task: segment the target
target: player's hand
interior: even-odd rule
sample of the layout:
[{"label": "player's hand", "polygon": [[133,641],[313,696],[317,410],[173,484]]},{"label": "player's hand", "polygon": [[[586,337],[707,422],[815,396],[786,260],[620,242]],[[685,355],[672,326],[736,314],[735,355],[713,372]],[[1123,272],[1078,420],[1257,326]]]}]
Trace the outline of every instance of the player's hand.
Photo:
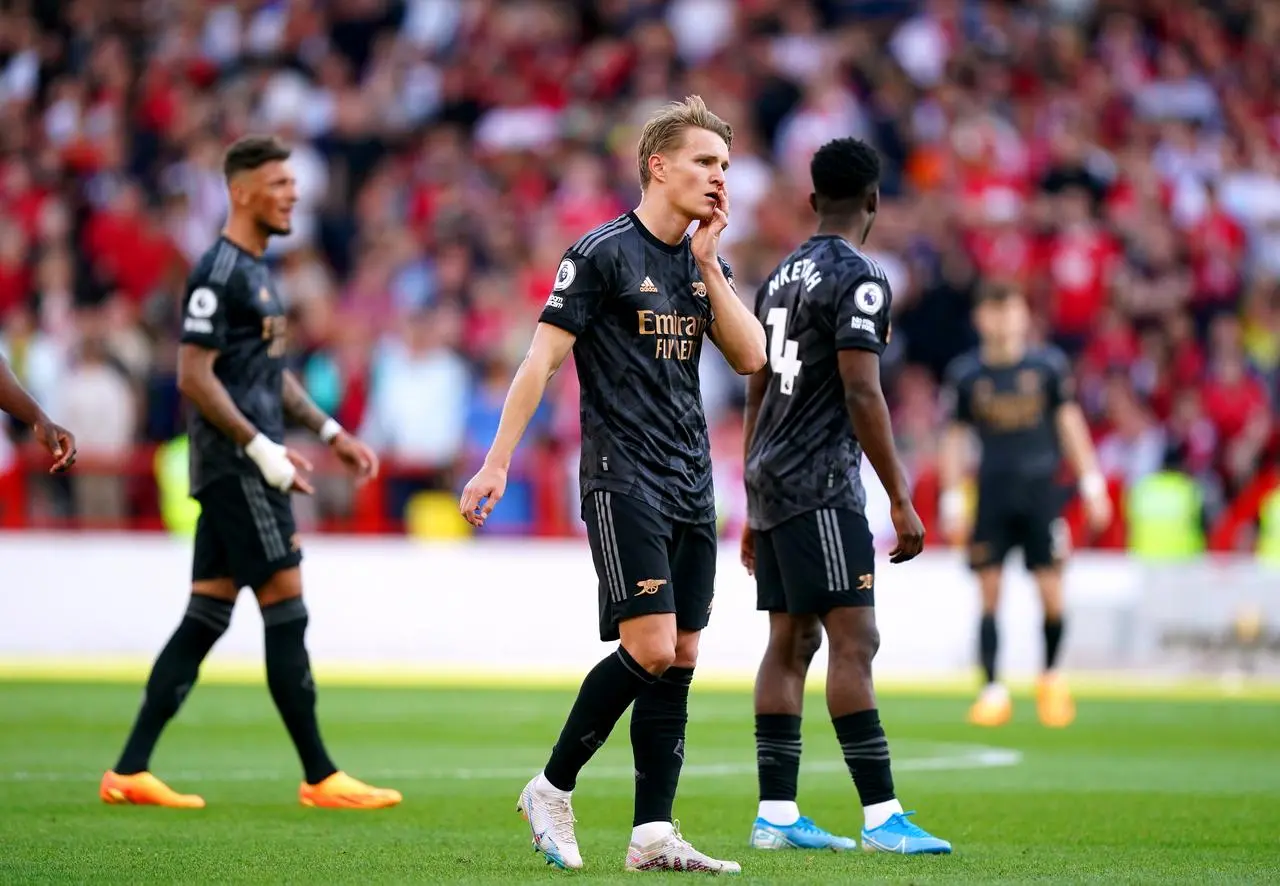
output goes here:
[{"label": "player's hand", "polygon": [[911,501],[907,500],[902,503],[891,505],[891,517],[897,536],[897,544],[890,554],[891,563],[900,563],[908,561],[921,553],[924,545],[925,528]]},{"label": "player's hand", "polygon": [[313,464],[296,450],[285,448],[285,456],[295,469],[291,485],[286,490],[300,493],[306,495],[314,494],[314,488],[308,479],[301,472],[305,471],[310,472],[313,468]]},{"label": "player's hand", "polygon": [[503,496],[507,480],[507,470],[498,466],[484,465],[465,486],[459,504],[460,513],[472,526],[481,527]]},{"label": "player's hand", "polygon": [[379,462],[377,455],[371,448],[358,439],[345,432],[340,432],[330,443],[331,450],[355,476],[358,485],[378,476]]},{"label": "player's hand", "polygon": [[42,418],[33,427],[34,434],[40,445],[54,457],[55,461],[50,469],[50,473],[60,473],[69,469],[75,462],[77,454],[74,436],[69,431],[46,418]]},{"label": "player's hand", "polygon": [[1084,498],[1084,506],[1088,523],[1094,533],[1100,533],[1104,531],[1110,526],[1113,515],[1112,503],[1108,494],[1103,493]]},{"label": "player's hand", "polygon": [[969,531],[967,505],[963,492],[956,489],[943,492],[939,500],[939,522],[942,536],[949,545],[961,545],[966,541]]},{"label": "player's hand", "polygon": [[754,576],[755,568],[755,555],[754,534],[752,529],[749,526],[744,528],[742,535],[740,557],[742,564],[748,572],[748,574]]},{"label": "player's hand", "polygon": [[718,247],[720,236],[727,226],[729,205],[727,193],[722,184],[717,190],[718,199],[710,215],[700,221],[691,240],[691,250],[696,261],[703,265],[712,265],[718,261]]},{"label": "player's hand", "polygon": [[255,463],[267,485],[283,492],[297,491],[308,495],[314,491],[307,479],[298,473],[303,470],[310,471],[312,466],[309,461],[298,453],[271,440],[260,432],[245,446],[244,453]]}]

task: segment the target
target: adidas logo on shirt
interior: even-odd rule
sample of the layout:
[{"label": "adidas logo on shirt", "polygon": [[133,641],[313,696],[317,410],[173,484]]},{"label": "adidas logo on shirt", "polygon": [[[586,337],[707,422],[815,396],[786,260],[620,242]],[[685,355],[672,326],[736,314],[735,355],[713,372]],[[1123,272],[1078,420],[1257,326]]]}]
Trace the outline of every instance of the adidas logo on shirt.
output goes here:
[{"label": "adidas logo on shirt", "polygon": [[658,289],[649,276],[646,276],[640,286],[639,291],[643,293],[657,293]]}]

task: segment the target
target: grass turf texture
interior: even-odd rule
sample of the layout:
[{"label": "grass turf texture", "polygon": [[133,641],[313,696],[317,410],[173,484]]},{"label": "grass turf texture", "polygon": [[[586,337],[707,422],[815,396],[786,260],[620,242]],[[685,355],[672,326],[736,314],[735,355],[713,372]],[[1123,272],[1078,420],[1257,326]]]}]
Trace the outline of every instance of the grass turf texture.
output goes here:
[{"label": "grass turf texture", "polygon": [[[622,870],[631,818],[630,755],[625,721],[584,773],[574,800],[586,870],[573,874],[544,867],[530,848],[528,828],[513,810],[519,790],[542,763],[572,699],[572,690],[322,686],[320,704],[324,733],[338,762],[356,776],[403,790],[403,806],[375,813],[306,810],[297,805],[298,766],[263,685],[200,685],[162,741],[152,768],[179,790],[203,793],[210,806],[200,812],[105,806],[96,799],[97,780],[118,752],[139,700],[140,684],[10,680],[0,690],[0,882],[483,883],[545,881],[633,882]],[[686,767],[676,810],[686,836],[707,853],[743,862],[743,882],[991,882],[1222,883],[1275,882],[1280,875],[1280,751],[1280,708],[1270,701],[1082,700],[1077,724],[1064,732],[1040,728],[1030,699],[1019,698],[1013,725],[989,732],[964,724],[967,697],[888,694],[880,702],[895,758],[899,794],[922,826],[954,842],[956,855],[936,858],[754,851],[745,846],[756,803],[751,697],[740,691],[699,691],[694,683]],[[856,836],[862,818],[819,694],[809,696],[800,791],[801,809],[832,830]],[[656,880],[688,881],[691,875],[643,875]]]}]

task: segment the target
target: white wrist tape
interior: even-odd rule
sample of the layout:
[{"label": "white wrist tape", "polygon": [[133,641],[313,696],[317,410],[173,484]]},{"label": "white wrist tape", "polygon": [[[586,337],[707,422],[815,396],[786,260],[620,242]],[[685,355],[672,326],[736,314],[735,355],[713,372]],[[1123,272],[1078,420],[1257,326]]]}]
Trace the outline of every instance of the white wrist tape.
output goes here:
[{"label": "white wrist tape", "polygon": [[257,466],[268,485],[281,491],[288,491],[292,486],[296,473],[296,468],[286,455],[285,447],[272,441],[260,432],[245,447],[245,453]]},{"label": "white wrist tape", "polygon": [[948,489],[940,495],[939,507],[940,515],[944,523],[953,524],[963,517],[966,504],[964,493],[961,489]]},{"label": "white wrist tape", "polygon": [[1094,499],[1105,496],[1108,492],[1106,478],[1100,473],[1095,472],[1087,474],[1080,479],[1078,488],[1082,496],[1088,499]]},{"label": "white wrist tape", "polygon": [[329,416],[325,421],[319,431],[319,438],[326,444],[330,443],[344,430],[338,421]]}]

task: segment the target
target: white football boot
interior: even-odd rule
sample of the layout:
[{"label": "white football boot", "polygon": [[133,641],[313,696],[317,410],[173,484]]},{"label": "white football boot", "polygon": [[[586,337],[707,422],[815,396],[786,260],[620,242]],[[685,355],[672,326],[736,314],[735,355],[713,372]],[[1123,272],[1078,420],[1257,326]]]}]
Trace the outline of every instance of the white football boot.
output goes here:
[{"label": "white football boot", "polygon": [[530,825],[534,850],[544,855],[548,863],[564,869],[580,869],[583,865],[574,830],[575,820],[570,800],[571,792],[560,791],[549,785],[540,773],[526,785],[519,798],[517,809]]},{"label": "white football boot", "polygon": [[722,873],[741,873],[741,866],[738,862],[714,859],[697,850],[682,837],[676,821],[667,835],[645,846],[631,842],[624,867],[629,871],[656,871]]}]

